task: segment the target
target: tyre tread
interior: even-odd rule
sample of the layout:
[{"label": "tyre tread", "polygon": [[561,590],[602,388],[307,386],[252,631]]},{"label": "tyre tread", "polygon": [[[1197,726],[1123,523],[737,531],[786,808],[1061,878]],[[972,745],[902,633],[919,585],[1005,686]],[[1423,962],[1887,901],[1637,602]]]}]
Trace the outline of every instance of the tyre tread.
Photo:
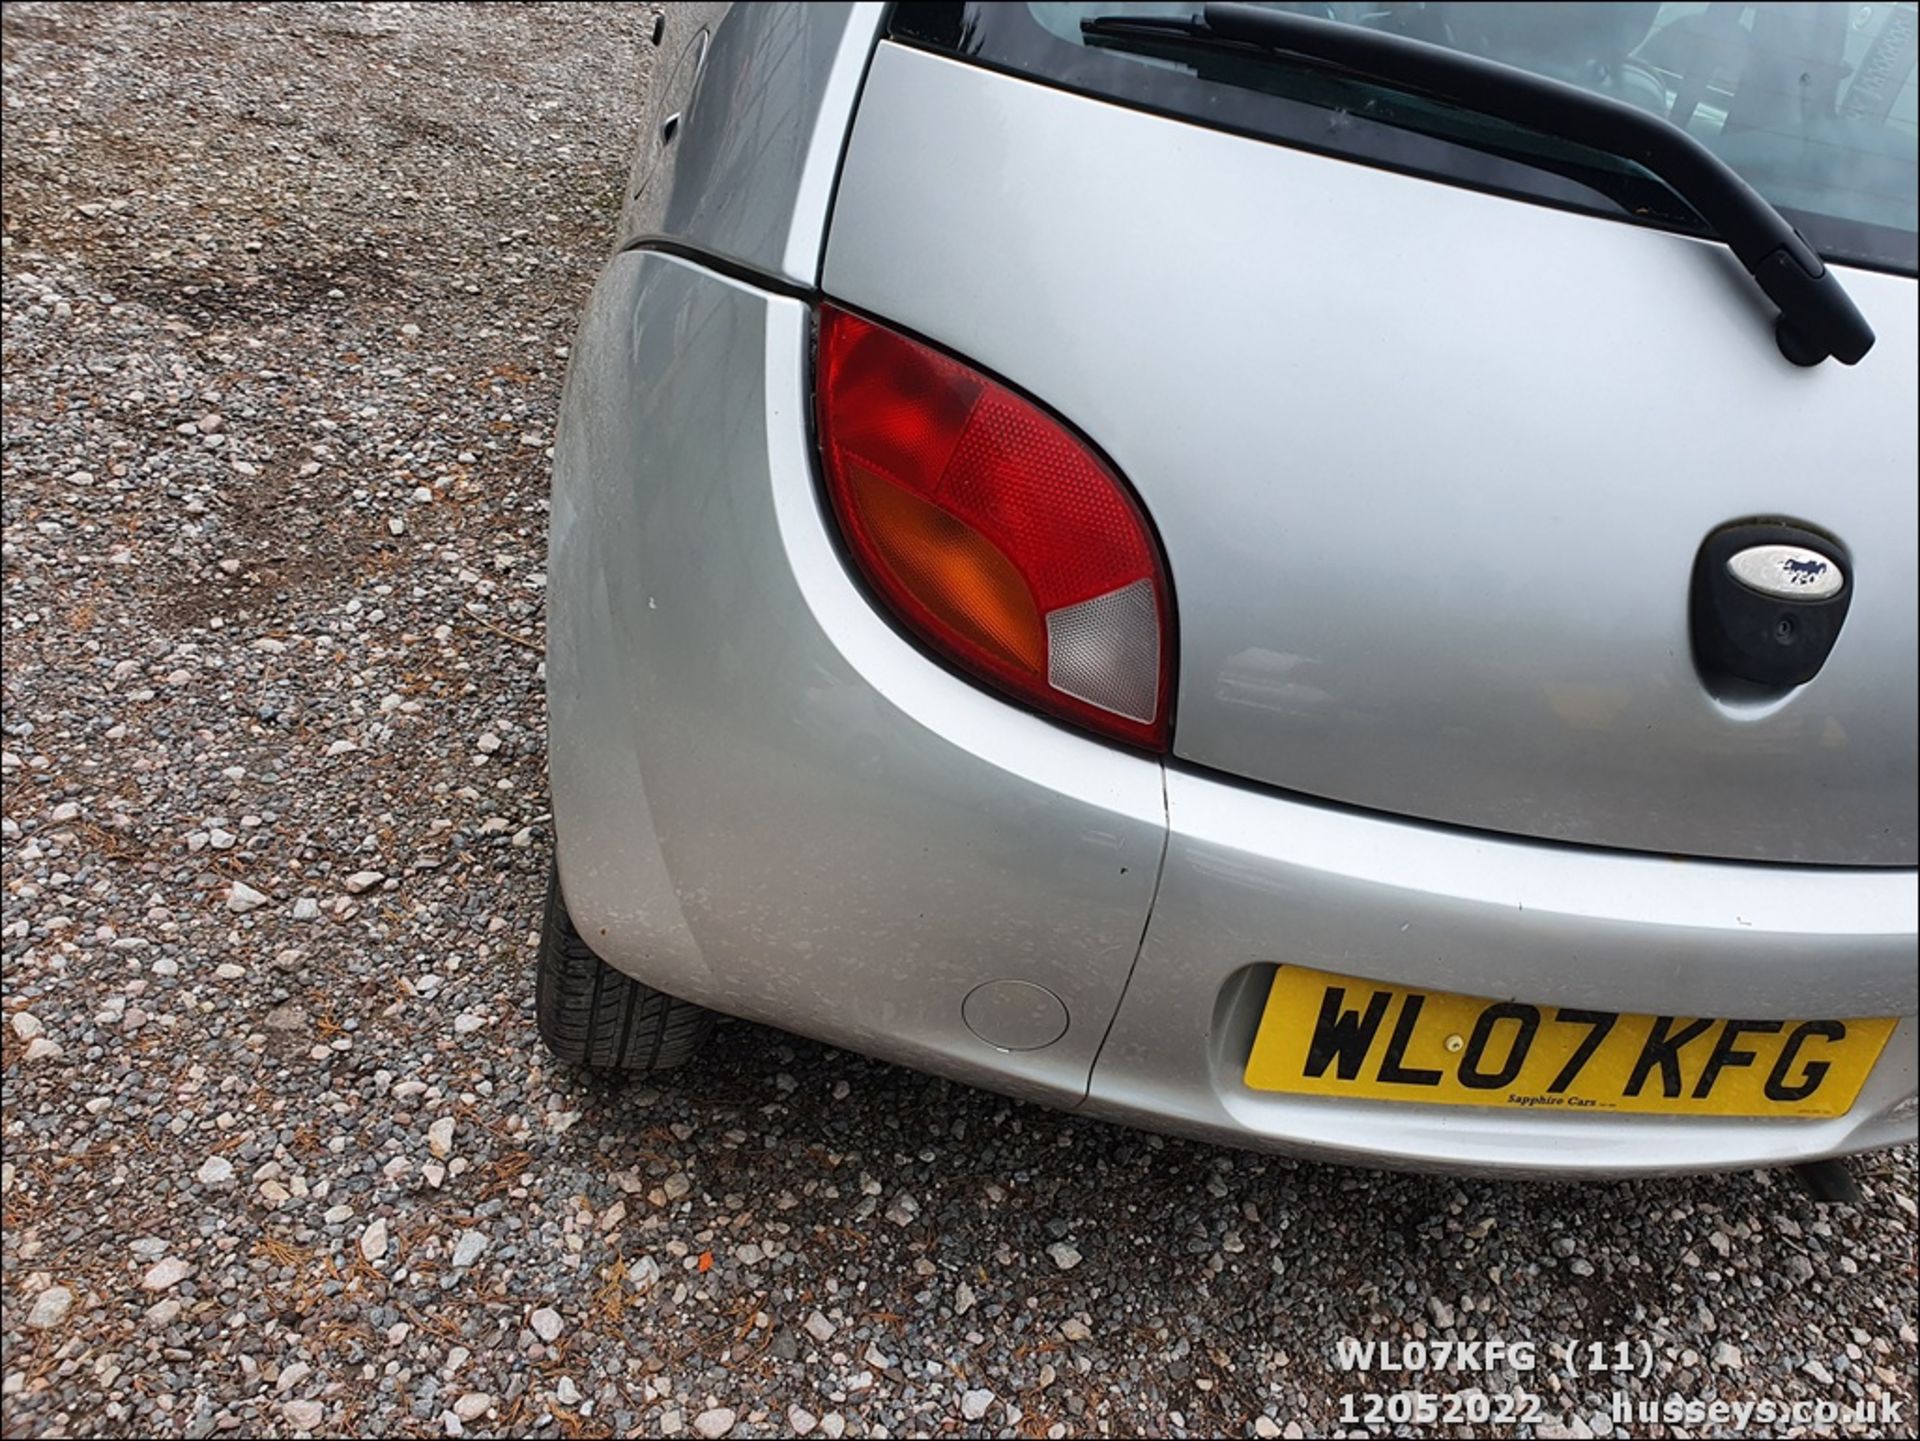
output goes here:
[{"label": "tyre tread", "polygon": [[715,1019],[711,1010],[671,996],[615,970],[594,953],[575,929],[558,886],[557,870],[550,871],[538,956],[536,1010],[539,1029],[549,1049],[563,1062],[593,1070],[639,1072],[669,1069],[687,1061],[702,1044]]}]

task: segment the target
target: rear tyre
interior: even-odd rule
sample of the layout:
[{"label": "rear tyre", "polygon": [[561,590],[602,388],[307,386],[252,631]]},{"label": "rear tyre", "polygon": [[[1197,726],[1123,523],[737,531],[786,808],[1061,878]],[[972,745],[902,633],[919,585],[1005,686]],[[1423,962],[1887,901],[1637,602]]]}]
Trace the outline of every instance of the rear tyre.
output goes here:
[{"label": "rear tyre", "polygon": [[537,1023],[544,1042],[559,1060],[591,1070],[646,1073],[675,1067],[690,1058],[703,1042],[716,1018],[712,1011],[665,994],[612,968],[591,951],[573,925],[558,884],[557,866],[550,866],[537,966]]}]

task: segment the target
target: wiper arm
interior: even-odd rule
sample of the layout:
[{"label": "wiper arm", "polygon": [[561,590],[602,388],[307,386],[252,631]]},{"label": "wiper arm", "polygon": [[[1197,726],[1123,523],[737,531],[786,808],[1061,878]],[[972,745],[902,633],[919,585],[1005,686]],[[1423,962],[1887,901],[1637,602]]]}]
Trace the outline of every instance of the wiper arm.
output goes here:
[{"label": "wiper arm", "polygon": [[1108,46],[1175,52],[1189,46],[1288,58],[1433,97],[1451,105],[1633,161],[1670,187],[1729,248],[1780,312],[1775,329],[1781,352],[1793,363],[1810,367],[1831,356],[1848,365],[1856,364],[1874,344],[1874,332],[1830,269],[1773,206],[1705,145],[1664,118],[1601,94],[1505,64],[1385,31],[1246,4],[1210,3],[1199,18],[1111,15],[1083,20],[1083,35]]}]

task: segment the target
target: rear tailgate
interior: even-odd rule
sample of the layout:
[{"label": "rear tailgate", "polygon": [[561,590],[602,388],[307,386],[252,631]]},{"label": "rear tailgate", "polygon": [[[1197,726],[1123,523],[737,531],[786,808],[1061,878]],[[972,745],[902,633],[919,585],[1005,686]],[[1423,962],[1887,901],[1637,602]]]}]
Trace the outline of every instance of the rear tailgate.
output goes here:
[{"label": "rear tailgate", "polygon": [[[1165,544],[1178,614],[1177,759],[1318,798],[1513,834],[1682,854],[1851,865],[1913,865],[1916,857],[1916,293],[1911,277],[1853,268],[1843,281],[1879,336],[1862,365],[1794,368],[1770,341],[1770,313],[1723,247],[1695,238],[1483,193],[1148,113],[888,42],[877,50],[856,118],[832,219],[822,284],[829,295],[942,343],[1037,396],[1090,435],[1137,489]],[[1780,695],[1714,693],[1690,653],[1688,587],[1696,553],[1715,528],[1749,516],[1792,516],[1837,537],[1848,552],[1854,599],[1836,648],[1815,681]]]}]

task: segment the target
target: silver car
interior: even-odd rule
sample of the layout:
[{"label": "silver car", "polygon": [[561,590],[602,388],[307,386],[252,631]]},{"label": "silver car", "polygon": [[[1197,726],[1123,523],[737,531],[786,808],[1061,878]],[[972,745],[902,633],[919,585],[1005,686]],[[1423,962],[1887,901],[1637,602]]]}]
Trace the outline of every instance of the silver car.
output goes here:
[{"label": "silver car", "polygon": [[1594,1175],[1795,1163],[1912,1140],[1916,1127],[1916,5],[1379,4],[772,4],[672,7],[655,32],[647,115],[613,255],[580,324],[554,454],[547,673],[557,859],[539,965],[538,1016],[555,1053],[585,1067],[647,1071],[685,1060],[723,1012],[1051,1105],[1151,1128],[1359,1163]]}]

